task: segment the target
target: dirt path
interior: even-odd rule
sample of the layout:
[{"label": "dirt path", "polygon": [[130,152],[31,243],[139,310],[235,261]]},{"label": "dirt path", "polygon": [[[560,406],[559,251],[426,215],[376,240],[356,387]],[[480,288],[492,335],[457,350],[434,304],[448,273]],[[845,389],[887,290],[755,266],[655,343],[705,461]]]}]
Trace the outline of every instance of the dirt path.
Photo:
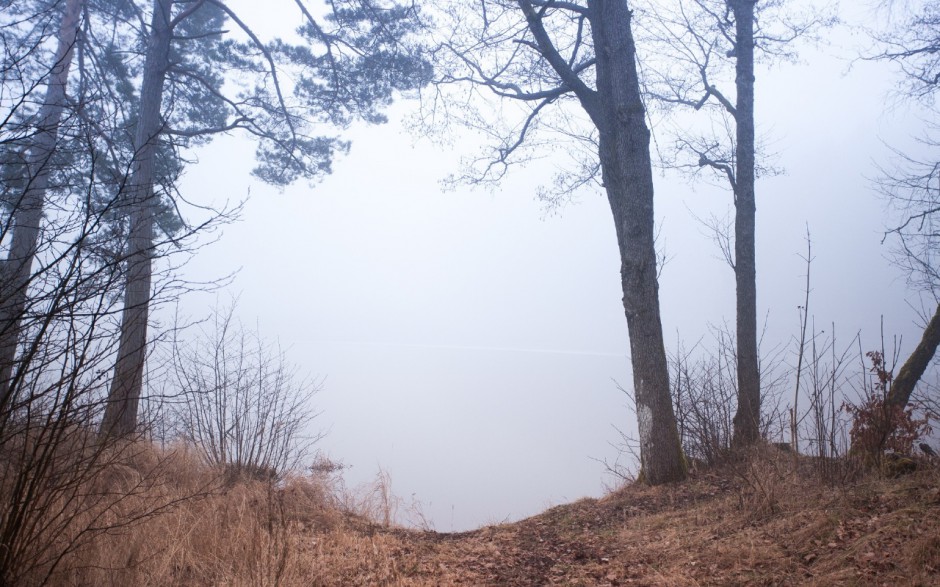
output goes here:
[{"label": "dirt path", "polygon": [[[759,470],[748,470],[738,478],[728,473],[704,475],[677,487],[630,487],[600,500],[588,499],[555,508],[523,521],[454,534],[361,527],[354,531],[360,540],[338,539],[348,550],[341,554],[322,543],[318,551],[326,564],[340,556],[344,558],[343,585],[496,585],[514,587],[553,585],[619,586],[630,585],[940,585],[940,476],[935,469],[902,479],[827,486],[775,465]],[[760,481],[747,482],[748,475]]]}]

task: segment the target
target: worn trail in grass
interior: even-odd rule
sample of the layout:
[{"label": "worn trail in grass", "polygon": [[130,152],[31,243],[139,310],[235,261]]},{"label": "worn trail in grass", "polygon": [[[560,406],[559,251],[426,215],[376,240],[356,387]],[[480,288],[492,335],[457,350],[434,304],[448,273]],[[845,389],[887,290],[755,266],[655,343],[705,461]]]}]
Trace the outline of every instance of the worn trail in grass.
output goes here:
[{"label": "worn trail in grass", "polygon": [[940,585],[940,473],[929,467],[900,479],[868,479],[822,483],[810,463],[782,456],[754,459],[749,464],[698,474],[685,484],[663,487],[630,486],[600,500],[589,499],[557,507],[523,521],[454,534],[387,529],[349,519],[328,533],[314,537],[303,556],[314,557],[325,574],[316,579],[325,584],[376,585],[765,585]]}]

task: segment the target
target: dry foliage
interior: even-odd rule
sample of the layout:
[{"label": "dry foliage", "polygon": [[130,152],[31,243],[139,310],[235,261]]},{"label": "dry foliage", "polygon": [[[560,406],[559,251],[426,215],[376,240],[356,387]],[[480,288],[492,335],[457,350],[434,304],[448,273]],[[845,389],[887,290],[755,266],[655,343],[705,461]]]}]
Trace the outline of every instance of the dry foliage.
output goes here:
[{"label": "dry foliage", "polygon": [[[169,452],[141,451],[139,470],[162,462],[166,482],[129,499],[134,502],[189,496],[161,512],[103,534],[69,554],[49,583],[57,585],[364,585],[612,585],[752,585],[756,584],[849,585],[928,585],[940,583],[940,471],[922,460],[916,473],[897,479],[857,476],[838,485],[821,481],[814,459],[764,446],[729,461],[722,468],[702,470],[680,485],[653,487],[629,485],[600,500],[585,499],[519,522],[451,535],[390,526],[382,508],[372,511],[373,521],[344,509],[332,468],[319,463],[312,473],[272,483],[249,479],[224,484],[219,470],[200,464],[193,452],[177,446]],[[123,487],[132,471],[116,468],[98,480],[102,486]],[[387,476],[379,475],[377,493],[388,492]]]},{"label": "dry foliage", "polygon": [[930,434],[931,430],[927,417],[916,418],[913,407],[905,407],[890,404],[887,399],[893,377],[891,371],[886,367],[883,353],[878,350],[866,353],[872,364],[870,371],[876,380],[860,404],[846,403],[844,407],[851,415],[853,419],[850,434],[853,451],[865,456],[870,460],[878,459],[887,451],[901,455],[908,455],[912,453],[915,441]]},{"label": "dry foliage", "polygon": [[233,480],[223,468],[206,466],[192,449],[179,446],[162,455],[151,451],[150,458],[163,463],[168,481],[147,494],[133,496],[133,500],[151,502],[161,499],[172,504],[160,512],[125,527],[115,527],[68,556],[51,582],[57,585],[270,585],[299,584],[317,561],[302,556],[312,536],[329,531],[343,517],[334,506],[326,486],[314,477],[288,477],[277,484],[249,478]]}]

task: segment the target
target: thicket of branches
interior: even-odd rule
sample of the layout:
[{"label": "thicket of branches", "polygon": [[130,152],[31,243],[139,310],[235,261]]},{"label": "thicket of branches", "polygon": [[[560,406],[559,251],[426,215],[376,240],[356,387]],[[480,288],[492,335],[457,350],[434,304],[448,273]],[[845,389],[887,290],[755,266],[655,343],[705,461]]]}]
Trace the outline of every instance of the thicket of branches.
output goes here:
[{"label": "thicket of branches", "polygon": [[217,307],[195,335],[190,334],[183,340],[175,338],[172,345],[170,397],[174,399],[169,416],[177,428],[176,434],[196,446],[206,462],[222,467],[233,477],[246,476],[264,479],[277,479],[302,465],[311,447],[321,436],[311,429],[315,417],[314,396],[321,386],[319,381],[299,377],[296,368],[289,364],[284,353],[276,344],[245,328],[234,316],[235,303],[227,308]]}]

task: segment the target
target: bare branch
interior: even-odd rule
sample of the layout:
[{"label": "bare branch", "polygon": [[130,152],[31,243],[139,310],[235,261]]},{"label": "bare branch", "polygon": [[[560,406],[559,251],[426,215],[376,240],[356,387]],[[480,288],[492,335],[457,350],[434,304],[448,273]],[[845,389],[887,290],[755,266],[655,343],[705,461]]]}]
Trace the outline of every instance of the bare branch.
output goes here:
[{"label": "bare branch", "polygon": [[518,0],[518,4],[526,18],[529,28],[538,45],[539,52],[555,71],[566,86],[575,92],[584,108],[593,119],[600,115],[597,104],[597,92],[588,87],[568,64],[555,47],[543,25],[541,15],[536,13],[530,0]]},{"label": "bare branch", "polygon": [[529,0],[532,5],[541,7],[545,9],[550,9],[550,8],[566,10],[577,13],[585,18],[588,14],[588,8],[574,3],[561,0]]},{"label": "bare branch", "polygon": [[536,119],[543,108],[555,101],[556,97],[550,97],[543,100],[536,106],[532,110],[523,123],[522,127],[513,143],[498,149],[498,155],[496,159],[491,161],[484,172],[484,176],[488,175],[490,170],[496,165],[507,166],[510,156],[525,142],[526,136],[531,126]]}]

